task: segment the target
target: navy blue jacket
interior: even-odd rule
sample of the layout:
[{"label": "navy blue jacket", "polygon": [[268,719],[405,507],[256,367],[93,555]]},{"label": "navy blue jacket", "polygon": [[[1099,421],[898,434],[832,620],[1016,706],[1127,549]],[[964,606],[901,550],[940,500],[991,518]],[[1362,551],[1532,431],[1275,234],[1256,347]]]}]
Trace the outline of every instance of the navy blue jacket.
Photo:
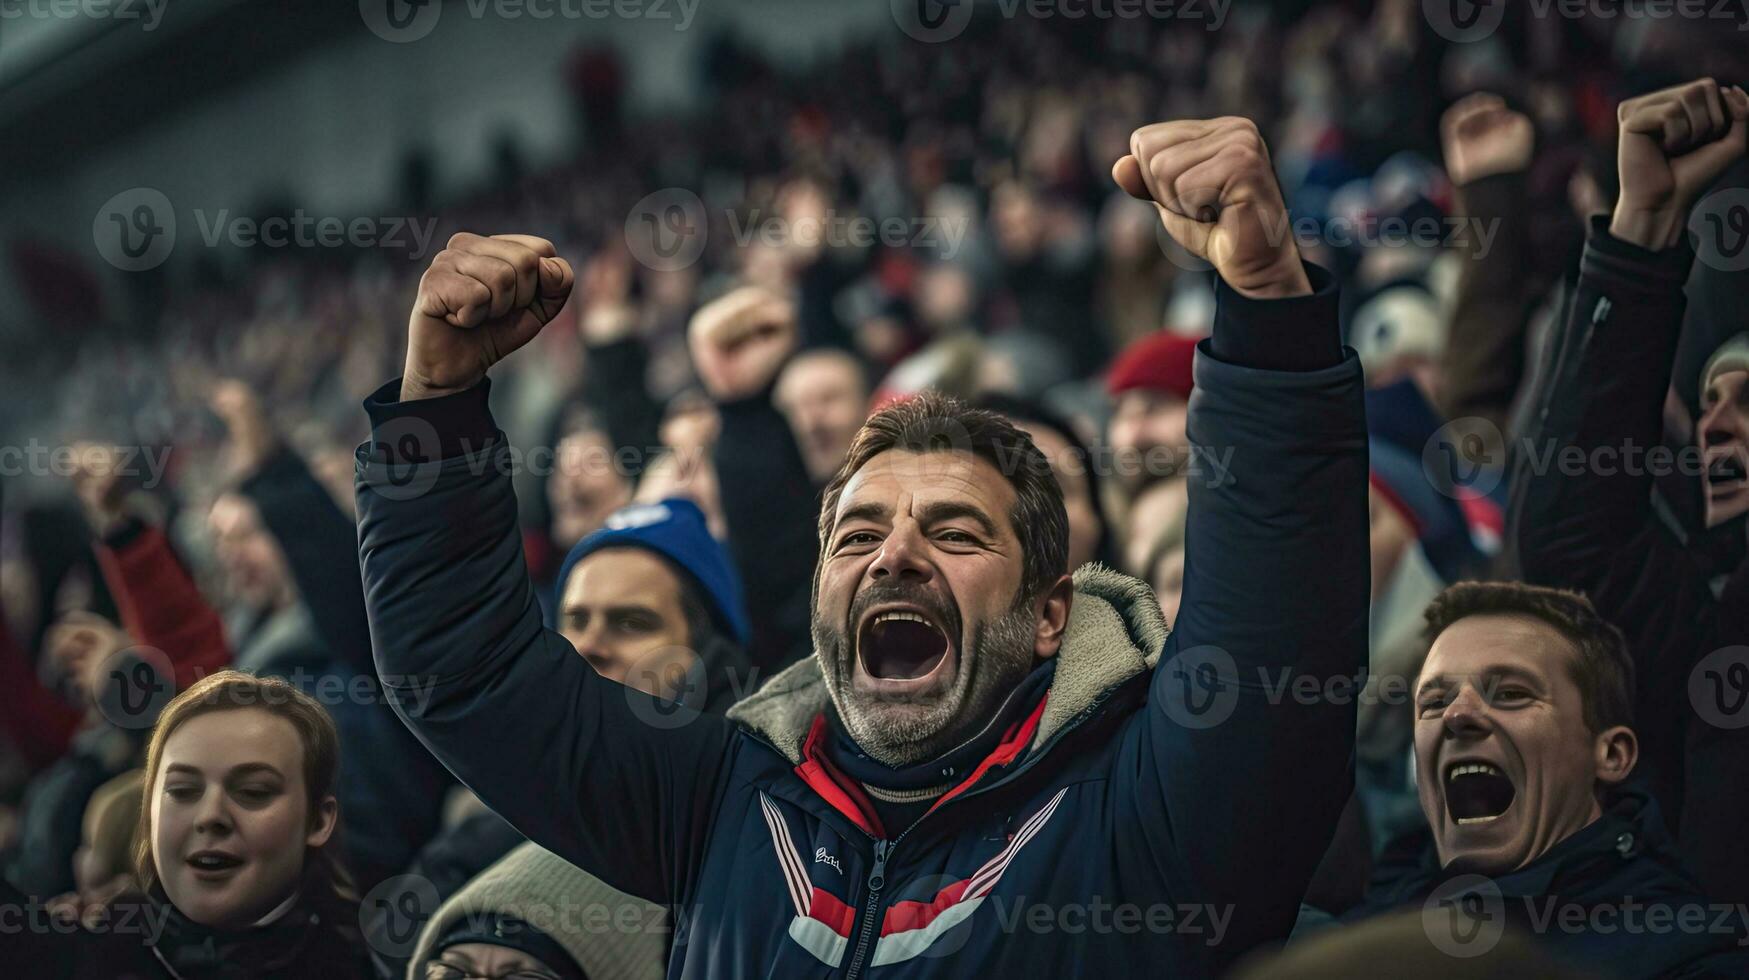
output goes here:
[{"label": "navy blue jacket", "polygon": [[[1344,916],[1350,921],[1403,907],[1422,908],[1429,930],[1452,928],[1452,935],[1438,934],[1462,955],[1472,943],[1489,945],[1508,929],[1529,934],[1556,956],[1594,976],[1622,980],[1657,978],[1737,978],[1749,976],[1749,940],[1742,905],[1707,900],[1683,868],[1655,801],[1642,790],[1622,790],[1610,795],[1603,815],[1526,866],[1497,877],[1449,874],[1440,868],[1430,835],[1400,842],[1401,860],[1382,859],[1363,905]],[[1463,902],[1466,893],[1476,895],[1477,923],[1463,926],[1428,908],[1430,901]]]},{"label": "navy blue jacket", "polygon": [[[488,415],[486,384],[446,398],[396,405],[392,385],[368,401],[377,437],[358,457],[360,551],[379,673],[435,679],[428,701],[400,705],[410,728],[458,777],[523,833],[622,891],[673,907],[672,977],[918,977],[1215,974],[1248,948],[1285,937],[1352,786],[1354,679],[1364,666],[1368,599],[1366,436],[1360,366],[1350,351],[1333,366],[1296,373],[1216,361],[1217,342],[1199,354],[1188,431],[1203,456],[1191,477],[1183,610],[1171,635],[1147,586],[1094,565],[1079,570],[1069,626],[1050,690],[998,749],[909,829],[887,831],[820,751],[827,699],[812,657],[774,677],[724,719],[682,711],[596,675],[561,636],[543,629],[524,566],[503,441]],[[1316,269],[1314,297],[1252,302],[1222,288],[1219,317],[1269,320],[1271,328],[1328,332],[1335,351],[1336,288]],[[412,429],[437,440],[429,461],[391,455]]]}]

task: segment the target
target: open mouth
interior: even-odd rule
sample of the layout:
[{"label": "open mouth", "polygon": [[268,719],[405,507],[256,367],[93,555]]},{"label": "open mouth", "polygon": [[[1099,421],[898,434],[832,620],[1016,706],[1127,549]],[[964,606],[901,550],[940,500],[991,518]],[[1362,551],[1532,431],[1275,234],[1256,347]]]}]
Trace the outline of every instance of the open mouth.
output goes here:
[{"label": "open mouth", "polygon": [[1716,495],[1733,491],[1741,488],[1749,477],[1749,470],[1746,466],[1743,453],[1730,452],[1716,457],[1707,468],[1706,479],[1709,493]]},{"label": "open mouth", "polygon": [[244,862],[236,856],[216,851],[199,851],[187,857],[187,863],[201,877],[223,877],[241,866]]},{"label": "open mouth", "polygon": [[918,680],[933,674],[946,660],[951,644],[945,631],[920,610],[889,608],[867,615],[858,634],[857,651],[862,667],[870,677],[883,680]]},{"label": "open mouth", "polygon": [[1511,779],[1499,768],[1486,762],[1454,762],[1446,768],[1444,779],[1444,797],[1448,813],[1457,825],[1464,826],[1483,824],[1496,820],[1508,810],[1517,795]]}]

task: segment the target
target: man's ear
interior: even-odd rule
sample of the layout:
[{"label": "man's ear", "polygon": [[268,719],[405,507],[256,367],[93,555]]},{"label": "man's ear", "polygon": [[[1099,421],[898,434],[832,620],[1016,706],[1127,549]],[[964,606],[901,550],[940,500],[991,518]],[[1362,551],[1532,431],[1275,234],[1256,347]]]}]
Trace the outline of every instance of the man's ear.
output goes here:
[{"label": "man's ear", "polygon": [[310,847],[320,847],[326,844],[337,824],[338,816],[338,804],[335,796],[327,796],[312,816],[309,832],[306,837],[306,845]]},{"label": "man's ear", "polygon": [[1632,729],[1625,726],[1614,726],[1599,734],[1594,742],[1596,779],[1605,785],[1612,786],[1619,784],[1629,776],[1637,761],[1638,751],[1637,738]]},{"label": "man's ear", "polygon": [[1063,575],[1045,591],[1042,597],[1036,602],[1037,614],[1035,637],[1035,655],[1040,658],[1048,658],[1056,655],[1060,648],[1066,632],[1074,591],[1071,575]]}]

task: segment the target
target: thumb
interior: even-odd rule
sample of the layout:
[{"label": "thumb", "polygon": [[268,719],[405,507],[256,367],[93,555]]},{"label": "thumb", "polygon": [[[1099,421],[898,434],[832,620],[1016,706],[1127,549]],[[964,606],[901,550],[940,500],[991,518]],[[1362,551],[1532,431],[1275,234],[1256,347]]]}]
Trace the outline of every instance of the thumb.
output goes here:
[{"label": "thumb", "polygon": [[1152,201],[1153,197],[1146,185],[1140,163],[1134,155],[1125,155],[1114,164],[1112,171],[1113,180],[1123,190],[1132,197],[1146,201]]},{"label": "thumb", "polygon": [[[574,282],[574,271],[566,259],[555,257],[542,257],[539,261],[539,300],[543,301],[549,298],[557,298],[561,307],[572,290]],[[556,315],[558,307],[554,307],[552,313]],[[538,300],[536,305],[542,305]]]}]

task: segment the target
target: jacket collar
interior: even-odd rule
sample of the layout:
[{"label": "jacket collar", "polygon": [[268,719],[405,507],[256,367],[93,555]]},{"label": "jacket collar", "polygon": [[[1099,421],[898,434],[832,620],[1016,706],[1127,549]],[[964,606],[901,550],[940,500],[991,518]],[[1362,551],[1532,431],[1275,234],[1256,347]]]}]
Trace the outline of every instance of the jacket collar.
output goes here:
[{"label": "jacket collar", "polygon": [[[1075,597],[1054,677],[1029,746],[1041,746],[1109,692],[1156,665],[1169,632],[1151,589],[1145,583],[1091,562],[1074,572]],[[817,653],[776,675],[728,712],[728,718],[772,745],[794,765],[804,762],[804,745],[816,718],[830,705]]]}]

